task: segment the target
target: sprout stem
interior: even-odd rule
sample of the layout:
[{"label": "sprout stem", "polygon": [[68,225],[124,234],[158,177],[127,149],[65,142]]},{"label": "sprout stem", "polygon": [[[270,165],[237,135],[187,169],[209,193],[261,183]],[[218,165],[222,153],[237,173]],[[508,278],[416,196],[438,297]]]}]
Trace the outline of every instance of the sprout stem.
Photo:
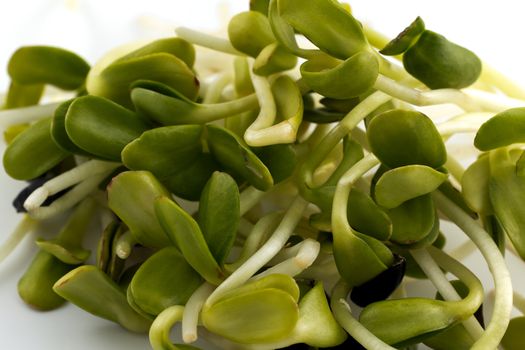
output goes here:
[{"label": "sprout stem", "polygon": [[153,350],[179,349],[170,341],[170,332],[173,326],[183,318],[184,306],[178,305],[168,307],[164,310],[156,317],[149,330],[149,340]]},{"label": "sprout stem", "polygon": [[217,288],[211,295],[206,302],[207,305],[211,305],[222,296],[226,292],[235,288],[243,284],[278,253],[286,243],[291,234],[298,223],[308,203],[300,197],[296,197],[285,214],[281,222],[268,241],[242,265],[220,284]]},{"label": "sprout stem", "polygon": [[229,73],[225,73],[221,74],[218,74],[208,86],[202,102],[204,104],[212,104],[220,102],[223,91],[226,86],[231,82],[232,78]]},{"label": "sprout stem", "polygon": [[337,321],[351,336],[368,350],[395,350],[395,348],[383,342],[367,329],[352,316],[351,309],[346,300],[347,295],[350,291],[350,286],[343,281],[341,279],[334,288],[331,298],[331,306],[334,316]]},{"label": "sprout stem", "polygon": [[492,317],[484,333],[474,344],[471,349],[477,350],[486,349],[496,349],[504,335],[510,319],[510,315],[512,308],[512,283],[509,272],[504,259],[500,253],[498,248],[487,232],[474,220],[459,207],[445,196],[438,192],[434,192],[433,197],[439,210],[465,232],[468,237],[474,242],[487,262],[495,283],[495,303]]},{"label": "sprout stem", "polygon": [[248,145],[255,146],[252,142],[258,138],[258,132],[273,125],[276,117],[276,106],[272,92],[270,83],[266,77],[258,76],[252,72],[251,75],[252,82],[260,107],[260,111],[256,119],[248,128],[245,133],[244,138]]},{"label": "sprout stem", "polygon": [[[295,247],[296,255],[289,258],[253,277],[252,279],[258,279],[273,274],[284,274],[293,277],[299,274],[312,265],[319,253],[320,249],[320,243],[315,240],[309,238],[288,249],[294,249]],[[288,251],[284,254],[287,255]]]},{"label": "sprout stem", "polygon": [[198,336],[197,331],[199,316],[205,301],[213,291],[215,287],[209,283],[205,282],[196,290],[188,300],[185,306],[182,321],[182,338],[185,343],[191,343],[197,340]]},{"label": "sprout stem", "polygon": [[259,202],[266,193],[257,189],[252,186],[249,186],[240,193],[240,215],[242,216],[245,214]]},{"label": "sprout stem", "polygon": [[10,254],[18,245],[23,239],[24,237],[35,229],[38,223],[38,222],[27,215],[23,215],[23,217],[17,225],[13,232],[9,236],[3,243],[0,247],[0,263],[6,258],[10,255]]},{"label": "sprout stem", "polygon": [[24,207],[29,211],[33,211],[42,205],[48,197],[83,181],[91,177],[101,174],[107,174],[117,168],[121,164],[97,160],[91,160],[80,165],[70,170],[59,175],[45,183],[30,194],[24,203]]},{"label": "sprout stem", "polygon": [[55,110],[62,102],[58,102],[56,103],[52,103],[34,106],[24,107],[11,109],[0,111],[0,129],[5,129],[11,125],[15,125],[33,122],[36,121],[53,116]]},{"label": "sprout stem", "polygon": [[[417,249],[413,250],[410,250],[411,255],[413,256],[417,263],[432,282],[444,299],[448,301],[459,301],[462,299],[440,268],[426,249]],[[462,322],[465,328],[474,339],[478,339],[482,335],[484,330],[477,320],[472,316]]]},{"label": "sprout stem", "polygon": [[179,27],[174,30],[177,36],[193,44],[211,49],[217,51],[229,54],[241,56],[245,56],[245,54],[235,49],[231,44],[229,40],[217,37],[198,31],[185,27]]},{"label": "sprout stem", "polygon": [[137,242],[133,235],[132,236],[131,231],[128,230],[119,237],[116,243],[115,251],[117,256],[121,259],[125,260],[129,257],[131,253],[134,246]]}]

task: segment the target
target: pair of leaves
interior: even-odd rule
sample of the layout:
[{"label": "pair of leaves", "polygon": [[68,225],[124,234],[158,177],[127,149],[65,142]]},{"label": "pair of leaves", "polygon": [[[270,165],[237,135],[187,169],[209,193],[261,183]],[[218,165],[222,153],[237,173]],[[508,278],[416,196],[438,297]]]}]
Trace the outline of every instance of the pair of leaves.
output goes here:
[{"label": "pair of leaves", "polygon": [[[239,192],[235,182],[228,174],[215,172],[211,177],[202,192],[199,208],[198,223],[194,219],[168,197],[160,197],[155,202],[155,211],[161,225],[172,242],[178,246],[185,258],[192,267],[209,282],[213,284],[220,284],[224,276],[223,265],[235,240],[240,216],[240,205]],[[220,207],[216,203],[221,203]]]}]

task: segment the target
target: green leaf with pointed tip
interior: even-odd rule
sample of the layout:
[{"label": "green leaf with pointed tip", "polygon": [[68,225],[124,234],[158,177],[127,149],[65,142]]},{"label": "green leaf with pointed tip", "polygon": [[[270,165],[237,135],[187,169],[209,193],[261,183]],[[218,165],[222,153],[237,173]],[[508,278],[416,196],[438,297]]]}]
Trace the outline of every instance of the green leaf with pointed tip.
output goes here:
[{"label": "green leaf with pointed tip", "polygon": [[108,206],[129,228],[134,238],[141,244],[147,247],[156,248],[160,248],[172,245],[168,237],[159,223],[154,211],[154,202],[156,198],[163,196],[171,196],[167,189],[148,171],[127,171],[121,173],[112,179],[107,189],[108,193]]},{"label": "green leaf with pointed tip", "polygon": [[430,195],[427,194],[407,201],[395,208],[389,210],[388,213],[393,225],[393,230],[390,240],[399,244],[407,245],[408,244],[413,244],[423,239],[431,233],[435,224],[436,215],[434,205]]},{"label": "green leaf with pointed tip", "polygon": [[376,336],[388,344],[394,345],[400,343],[404,343],[413,338],[417,337],[420,342],[425,335],[430,335],[436,331],[443,330],[461,320],[455,306],[447,302],[429,299],[419,298],[407,298],[403,299],[382,301],[371,304],[364,308],[358,321]]},{"label": "green leaf with pointed tip", "polygon": [[38,239],[36,242],[40,249],[49,253],[56,257],[58,259],[67,264],[73,265],[77,265],[83,263],[88,259],[90,255],[90,251],[79,247],[65,247],[60,241],[54,240],[50,240]]},{"label": "green leaf with pointed tip", "polygon": [[345,59],[361,51],[368,50],[369,46],[363,32],[361,24],[343,7],[335,1],[331,0],[311,0],[307,1],[297,0],[278,0],[277,5],[280,16],[294,28],[309,39],[312,43],[328,54],[341,59]]},{"label": "green leaf with pointed tip", "polygon": [[294,328],[298,319],[298,307],[291,295],[281,290],[272,288],[267,288],[248,291],[236,294],[226,299],[222,299],[208,307],[204,307],[201,314],[203,324],[210,331],[230,340],[240,343],[261,343],[276,342],[287,337]]},{"label": "green leaf with pointed tip", "polygon": [[490,164],[488,154],[481,156],[466,169],[461,179],[461,184],[462,194],[469,207],[476,212],[485,215],[491,215],[493,212],[493,208],[490,199],[489,191],[490,173]]},{"label": "green leaf with pointed tip", "polygon": [[100,270],[94,266],[84,265],[70,272],[57,281],[53,287],[54,291],[65,299],[88,312],[96,316],[118,323],[125,328],[134,332],[147,332],[151,323],[151,321],[141,316],[132,309],[127,302],[126,296],[119,286]]},{"label": "green leaf with pointed tip", "polygon": [[240,113],[257,109],[258,105],[257,97],[254,94],[230,101],[211,104],[203,104],[195,103],[178,92],[160,83],[154,83],[146,81],[141,81],[133,85],[131,93],[131,97],[137,112],[156,122],[165,125],[196,124],[204,124],[212,121],[234,116]]},{"label": "green leaf with pointed tip", "polygon": [[116,62],[123,62],[129,59],[141,57],[157,53],[165,53],[170,54],[182,60],[190,69],[193,65],[195,60],[195,50],[192,44],[183,39],[175,37],[166,38],[155,40],[150,43],[139,48],[127,54],[115,61]]},{"label": "green leaf with pointed tip", "polygon": [[298,284],[291,276],[282,274],[269,274],[259,279],[251,280],[240,286],[225,293],[217,299],[217,302],[231,298],[236,296],[242,294],[258,290],[271,289],[275,289],[280,290],[290,295],[295,302],[299,302],[300,290]]},{"label": "green leaf with pointed tip", "polygon": [[516,175],[516,164],[511,158],[507,149],[502,148],[490,152],[489,158],[490,167],[489,194],[495,216],[504,229],[521,258],[525,260],[525,236],[522,234],[525,227],[525,203],[524,199],[525,189],[525,177]]},{"label": "green leaf with pointed tip", "polygon": [[45,85],[43,84],[20,84],[15,81],[11,81],[8,89],[7,94],[2,109],[9,109],[37,105],[41,98],[44,91]]},{"label": "green leaf with pointed tip", "polygon": [[482,151],[486,151],[516,143],[521,143],[525,142],[525,137],[523,136],[525,133],[525,108],[512,108],[499,113],[482,124],[478,130],[475,137],[474,142],[475,147]]},{"label": "green leaf with pointed tip", "polygon": [[82,149],[98,158],[115,161],[120,161],[123,148],[130,142],[139,137],[143,132],[149,128],[148,124],[133,112],[107,99],[95,96],[88,95],[75,99],[69,107],[65,119],[65,128],[69,137],[73,143]]},{"label": "green leaf with pointed tip", "polygon": [[403,54],[403,64],[406,70],[413,76],[432,89],[449,88],[461,89],[469,86],[477,80],[481,73],[482,65],[480,60],[472,51],[451,42],[441,35],[426,29],[420,36],[415,44]]},{"label": "green leaf with pointed tip", "polygon": [[210,152],[221,165],[230,173],[235,177],[239,177],[245,180],[257,189],[264,191],[268,190],[273,184],[273,179],[269,170],[264,164],[248,147],[244,145],[242,140],[230,131],[220,127],[212,125],[207,125],[208,145]]},{"label": "green leaf with pointed tip", "polygon": [[219,265],[222,265],[229,254],[235,240],[240,218],[240,205],[239,190],[234,179],[226,173],[214,172],[208,181],[202,192],[200,199],[199,206],[198,222],[205,240],[209,248],[211,253]]},{"label": "green leaf with pointed tip", "polygon": [[382,248],[388,250],[383,243],[363,234],[360,238],[350,228],[349,232],[345,229],[333,224],[332,226],[334,243],[333,248],[335,261],[339,272],[343,279],[352,286],[357,286],[362,284],[386,270],[393,260],[391,252],[390,264],[385,264],[377,254],[373,247],[370,246],[369,242],[373,244],[377,243]]},{"label": "green leaf with pointed tip", "polygon": [[138,138],[128,144],[122,151],[122,161],[129,168],[135,170],[149,170],[173,193],[185,199],[198,200],[202,190],[213,172],[220,167],[211,156],[202,152],[202,137],[203,127],[199,125],[183,125],[157,128],[145,132]]},{"label": "green leaf with pointed tip", "polygon": [[268,45],[272,43],[276,40],[272,32],[270,25],[266,16],[259,12],[255,11],[247,11],[236,14],[234,17],[232,17],[228,25],[228,33],[229,39],[233,47],[239,51],[244,53],[252,57],[257,57],[262,50]]},{"label": "green leaf with pointed tip", "polygon": [[422,165],[408,165],[386,171],[378,180],[375,187],[375,199],[378,204],[386,208],[391,209],[396,207],[407,201],[434,191],[447,179],[448,175],[438,171],[430,167]]},{"label": "green leaf with pointed tip", "polygon": [[40,310],[52,310],[62,305],[65,301],[62,297],[56,294],[53,290],[53,285],[65,274],[74,268],[74,266],[64,263],[49,253],[44,251],[38,251],[24,274],[18,282],[18,293],[24,302],[33,307]]},{"label": "green leaf with pointed tip", "polygon": [[174,247],[167,247],[160,250],[147,259],[140,267],[134,275],[129,287],[133,300],[138,307],[145,312],[155,316],[168,307],[174,305],[184,305],[193,293],[204,281],[201,277],[188,263],[179,251]]},{"label": "green leaf with pointed tip", "polygon": [[48,46],[26,46],[20,48],[12,55],[8,64],[8,73],[12,80],[20,84],[49,84],[65,90],[74,90],[80,88],[84,83],[87,74],[90,68],[87,62],[77,55],[71,52],[60,48]]},{"label": "green leaf with pointed tip", "polygon": [[442,166],[446,161],[447,153],[442,139],[432,120],[422,113],[415,111],[397,109],[385,112],[372,119],[368,126],[367,133],[368,140],[372,151],[383,163],[392,168],[407,165],[416,164],[425,165],[435,168]]},{"label": "green leaf with pointed tip", "polygon": [[300,66],[301,75],[305,83],[314,91],[324,96],[337,99],[346,99],[358,96],[366,92],[373,87],[379,72],[379,64],[377,59],[371,52],[363,51],[355,54],[344,61],[340,61],[324,54],[320,54],[313,56]]},{"label": "green leaf with pointed tip", "polygon": [[168,53],[153,53],[143,56],[130,58],[123,61],[118,61],[113,63],[107,67],[98,75],[89,76],[88,85],[88,90],[89,94],[107,98],[126,107],[132,107],[130,96],[131,86],[136,80],[151,80],[163,83],[178,91],[183,95],[190,99],[195,99],[198,93],[199,87],[199,83],[192,70],[188,67],[184,61]]},{"label": "green leaf with pointed tip", "polygon": [[347,334],[336,321],[332,313],[328,304],[322,282],[317,282],[314,287],[309,290],[301,299],[299,306],[299,319],[293,333],[292,337],[303,343],[305,343],[311,346],[324,348],[329,347],[336,346],[344,342],[347,338]]},{"label": "green leaf with pointed tip", "polygon": [[425,30],[425,25],[422,19],[419,16],[407,27],[395,38],[387,44],[384,48],[379,51],[381,54],[390,56],[397,55],[401,54],[407,50],[416,43],[420,36]]},{"label": "green leaf with pointed tip", "polygon": [[6,172],[10,177],[20,180],[28,180],[33,179],[43,174],[58,164],[67,157],[70,153],[64,151],[56,145],[51,136],[50,130],[51,124],[51,118],[47,118],[36,122],[30,126],[17,136],[7,147],[3,156],[3,165]]},{"label": "green leaf with pointed tip", "polygon": [[519,350],[523,348],[523,335],[525,331],[525,316],[519,316],[521,317],[516,317],[510,320],[510,322],[503,338],[501,342],[505,350]]},{"label": "green leaf with pointed tip", "polygon": [[174,244],[178,246],[188,263],[209,283],[217,285],[221,283],[223,278],[223,273],[220,267],[210,251],[210,250],[199,226],[195,220],[168,197],[160,197],[155,200],[155,212],[160,223],[167,235]]},{"label": "green leaf with pointed tip", "polygon": [[381,241],[385,241],[389,239],[392,233],[393,225],[387,213],[383,210],[366,194],[354,188],[353,188],[350,193],[348,201],[348,208],[347,213],[350,226],[357,231],[375,238]]},{"label": "green leaf with pointed tip", "polygon": [[257,56],[254,62],[253,71],[256,75],[266,76],[291,69],[295,67],[297,63],[297,56],[292,54],[282,46],[276,42],[273,42],[262,49]]},{"label": "green leaf with pointed tip", "polygon": [[70,99],[62,103],[56,108],[51,124],[51,136],[53,140],[57,146],[65,151],[70,152],[76,154],[87,156],[92,156],[88,152],[79,147],[71,141],[70,137],[67,133],[65,124],[65,120],[68,110],[74,99]]}]

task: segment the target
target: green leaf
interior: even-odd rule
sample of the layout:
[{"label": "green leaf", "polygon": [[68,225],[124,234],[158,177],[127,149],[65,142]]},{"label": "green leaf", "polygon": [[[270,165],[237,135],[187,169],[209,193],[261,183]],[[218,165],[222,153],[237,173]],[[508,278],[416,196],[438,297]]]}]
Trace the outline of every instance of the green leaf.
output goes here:
[{"label": "green leaf", "polygon": [[294,328],[298,319],[298,307],[291,295],[281,290],[272,288],[266,288],[239,293],[226,299],[222,299],[216,303],[203,309],[201,315],[204,326],[210,331],[230,340],[241,343],[261,343],[276,342],[286,338]]},{"label": "green leaf", "polygon": [[191,267],[179,251],[174,247],[167,247],[160,250],[147,259],[140,267],[134,275],[129,287],[131,295],[135,304],[145,312],[152,315],[156,315],[160,313],[169,306],[176,305],[185,305],[187,301],[196,289],[202,284],[203,280],[199,274]]},{"label": "green leaf", "polygon": [[228,25],[228,33],[229,39],[233,47],[239,51],[244,53],[252,57],[257,57],[262,50],[268,45],[272,43],[276,40],[272,32],[270,25],[266,16],[259,12],[255,11],[247,11],[236,14],[234,17],[232,17]]},{"label": "green leaf", "polygon": [[239,190],[234,179],[226,173],[214,172],[208,181],[202,192],[199,204],[198,222],[205,240],[209,248],[211,253],[219,265],[222,265],[227,258],[233,245],[236,236],[240,218],[240,205]]},{"label": "green leaf", "polygon": [[68,110],[74,99],[70,99],[62,103],[56,108],[51,124],[51,137],[58,147],[62,149],[67,152],[75,154],[87,156],[92,156],[88,152],[79,147],[71,141],[70,137],[67,133],[65,124],[65,120]]},{"label": "green leaf", "polygon": [[377,59],[371,52],[363,51],[355,54],[344,61],[340,61],[324,54],[320,54],[313,56],[300,66],[301,75],[305,83],[314,91],[324,96],[337,99],[346,99],[358,96],[366,92],[372,88],[377,78],[379,71],[379,64]]},{"label": "green leaf", "polygon": [[3,156],[3,165],[7,174],[13,178],[20,180],[31,180],[43,174],[58,164],[68,156],[69,152],[64,151],[56,145],[51,136],[50,130],[51,126],[51,118],[47,118],[36,122],[19,134],[7,147]]},{"label": "green leaf", "polygon": [[155,40],[150,43],[139,48],[131,52],[116,60],[115,62],[123,62],[129,59],[141,57],[157,53],[165,53],[170,54],[182,60],[190,69],[193,65],[195,60],[195,50],[192,44],[183,39],[175,37],[166,38]]},{"label": "green leaf", "polygon": [[[427,194],[407,201],[395,208],[389,210],[388,213],[393,225],[393,229],[390,241],[403,245],[414,244],[422,240],[430,234],[435,231],[435,227],[437,218],[431,195]],[[436,228],[439,230],[439,226]]]},{"label": "green leaf", "polygon": [[359,319],[361,323],[376,336],[388,344],[394,345],[408,341],[412,338],[416,338],[420,341],[434,332],[445,329],[453,325],[460,320],[459,316],[455,308],[449,303],[442,301],[420,298],[406,298],[394,300],[382,301],[371,304],[363,309]]},{"label": "green leaf", "polygon": [[471,51],[463,47],[449,41],[443,36],[429,30],[425,30],[420,36],[417,42],[403,54],[403,64],[406,70],[413,76],[432,89],[449,88],[461,89],[471,85],[477,80],[481,73],[482,65],[480,59]]},{"label": "green leaf", "polygon": [[386,171],[378,180],[375,187],[375,200],[379,205],[389,209],[394,208],[411,199],[433,192],[447,179],[448,175],[438,171],[430,167],[422,165],[408,165]]},{"label": "green leaf", "polygon": [[199,88],[199,83],[192,70],[188,67],[184,61],[168,53],[154,53],[143,56],[130,58],[123,61],[119,60],[111,64],[97,74],[90,74],[88,78],[87,87],[89,94],[106,98],[126,107],[132,107],[130,96],[132,85],[136,80],[148,80],[157,81],[177,90],[183,95],[192,100],[196,98]]},{"label": "green leaf", "polygon": [[482,151],[486,151],[501,147],[507,146],[516,143],[521,143],[525,142],[525,137],[523,136],[525,133],[525,108],[512,108],[497,114],[484,123],[478,130],[475,137],[474,142],[475,147]]},{"label": "green leaf", "polygon": [[525,225],[525,177],[516,175],[516,164],[511,159],[507,149],[501,149],[491,151],[490,156],[490,167],[489,194],[495,216],[507,234],[516,250],[523,260],[525,258],[525,239],[523,232]]},{"label": "green leaf", "polygon": [[210,251],[200,228],[196,221],[168,197],[160,197],[155,200],[155,212],[160,223],[167,235],[174,244],[178,246],[188,263],[205,279],[212,284],[219,285],[222,281],[223,277],[223,273],[220,267]]},{"label": "green leaf", "polygon": [[473,211],[485,215],[491,215],[493,212],[493,208],[491,202],[489,193],[490,171],[490,164],[488,154],[481,156],[466,169],[461,179],[461,184],[462,194],[466,202]]},{"label": "green leaf", "polygon": [[297,57],[291,53],[277,42],[270,43],[262,49],[257,56],[254,62],[253,68],[253,72],[258,75],[266,76],[287,70],[293,69],[297,63]]},{"label": "green leaf", "polygon": [[119,286],[100,270],[94,266],[84,265],[68,273],[55,283],[53,290],[62,297],[67,300],[86,311],[96,316],[118,323],[125,328],[134,332],[147,332],[151,323],[151,321],[141,316],[132,309],[127,302],[126,296]]},{"label": "green leaf", "polygon": [[120,161],[123,148],[130,142],[139,137],[143,132],[149,128],[148,124],[133,112],[107,99],[95,96],[88,95],[75,99],[68,108],[65,120],[65,128],[68,135],[72,142],[82,149],[98,158],[115,161]]},{"label": "green leaf", "polygon": [[202,190],[213,172],[220,167],[209,154],[203,153],[202,137],[203,127],[199,125],[182,125],[157,128],[145,132],[138,138],[128,144],[122,151],[122,161],[129,169],[151,171],[171,192],[185,199],[198,200]]},{"label": "green leaf", "polygon": [[257,156],[266,166],[269,170],[276,184],[289,178],[292,174],[298,161],[296,151],[291,145],[283,144],[276,145],[273,145],[261,147],[253,150]]},{"label": "green leaf", "polygon": [[279,15],[296,30],[304,35],[315,45],[328,54],[337,58],[344,59],[354,55],[355,53],[369,49],[367,41],[363,32],[361,24],[342,6],[338,2],[330,0],[311,0],[307,1],[297,0],[277,0],[277,6]]},{"label": "green leaf", "polygon": [[235,134],[223,128],[212,125],[207,125],[208,139],[208,145],[210,152],[215,158],[228,172],[236,177],[240,177],[259,190],[266,191],[273,185],[273,179],[269,170],[264,164],[248,147],[244,145],[242,140],[238,138]]},{"label": "green leaf", "polygon": [[168,237],[159,223],[154,211],[154,202],[158,197],[165,196],[171,196],[167,189],[148,171],[125,171],[113,178],[107,189],[108,195],[108,206],[129,228],[134,238],[141,244],[147,247],[156,248],[160,248],[172,245]]},{"label": "green leaf", "polygon": [[441,166],[445,163],[447,155],[445,147],[441,137],[432,120],[422,113],[415,111],[397,109],[385,112],[372,119],[368,126],[367,135],[370,146],[373,152],[383,163],[392,168],[407,165],[415,164],[426,165],[433,168],[437,168]]},{"label": "green leaf", "polygon": [[390,55],[388,56],[398,55],[403,53],[416,43],[420,36],[425,30],[425,25],[422,19],[418,16],[413,22],[400,33],[397,37],[392,40],[381,50],[379,52],[384,55]]},{"label": "green leaf", "polygon": [[8,90],[2,109],[9,109],[37,105],[41,98],[44,91],[45,85],[43,84],[20,84],[15,81],[11,81]]},{"label": "green leaf", "polygon": [[256,11],[261,13],[266,16],[268,14],[269,0],[250,0],[250,2],[249,7],[251,11]]},{"label": "green leaf", "polygon": [[385,241],[389,239],[392,233],[393,226],[391,220],[386,212],[381,209],[368,195],[354,188],[352,188],[349,196],[347,213],[350,226],[357,231],[375,238],[381,241]]},{"label": "green leaf", "polygon": [[64,263],[48,252],[43,251],[39,251],[35,256],[24,274],[18,282],[18,293],[24,302],[33,307],[40,310],[50,310],[55,309],[60,306],[66,301],[53,290],[53,285],[65,274],[75,267],[69,264]]},{"label": "green leaf", "polygon": [[87,74],[90,68],[87,62],[77,55],[71,52],[60,48],[48,46],[26,46],[18,49],[12,56],[9,61],[7,71],[12,80],[20,84],[49,84],[65,90],[72,90],[79,89],[84,83]]}]

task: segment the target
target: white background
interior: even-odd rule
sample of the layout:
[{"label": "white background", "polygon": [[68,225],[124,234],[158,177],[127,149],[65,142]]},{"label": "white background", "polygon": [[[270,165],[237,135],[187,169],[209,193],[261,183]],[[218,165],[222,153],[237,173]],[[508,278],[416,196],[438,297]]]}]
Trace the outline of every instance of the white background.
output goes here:
[{"label": "white background", "polygon": [[[215,32],[224,27],[225,21],[220,19],[219,13],[234,13],[248,8],[248,1],[230,1],[194,0],[188,1],[166,0],[133,1],[117,0],[69,0],[19,0],[0,3],[0,66],[5,67],[11,53],[20,45],[45,44],[62,46],[77,52],[92,63],[109,48],[136,39],[172,35],[174,26],[183,25]],[[356,17],[393,37],[419,15],[425,20],[427,27],[476,52],[480,57],[516,80],[525,83],[523,24],[524,3],[520,1],[420,1],[385,1],[356,0],[351,3]],[[0,265],[0,349],[120,349],[148,349],[148,344],[146,336],[130,334],[111,324],[85,313],[70,305],[55,311],[42,313],[32,311],[21,302],[16,293],[16,283],[29,261],[30,252],[35,250],[29,238],[19,248],[16,253]],[[10,232],[18,219],[10,205],[10,201],[21,187],[21,183],[9,179],[1,170],[0,175],[0,242]],[[477,258],[466,260],[476,272],[485,275],[484,281],[489,281],[487,270]],[[4,68],[0,69],[0,92],[5,91],[8,81]],[[509,258],[510,263],[518,269],[519,263],[514,258]],[[517,288],[525,291],[522,279]]]}]

